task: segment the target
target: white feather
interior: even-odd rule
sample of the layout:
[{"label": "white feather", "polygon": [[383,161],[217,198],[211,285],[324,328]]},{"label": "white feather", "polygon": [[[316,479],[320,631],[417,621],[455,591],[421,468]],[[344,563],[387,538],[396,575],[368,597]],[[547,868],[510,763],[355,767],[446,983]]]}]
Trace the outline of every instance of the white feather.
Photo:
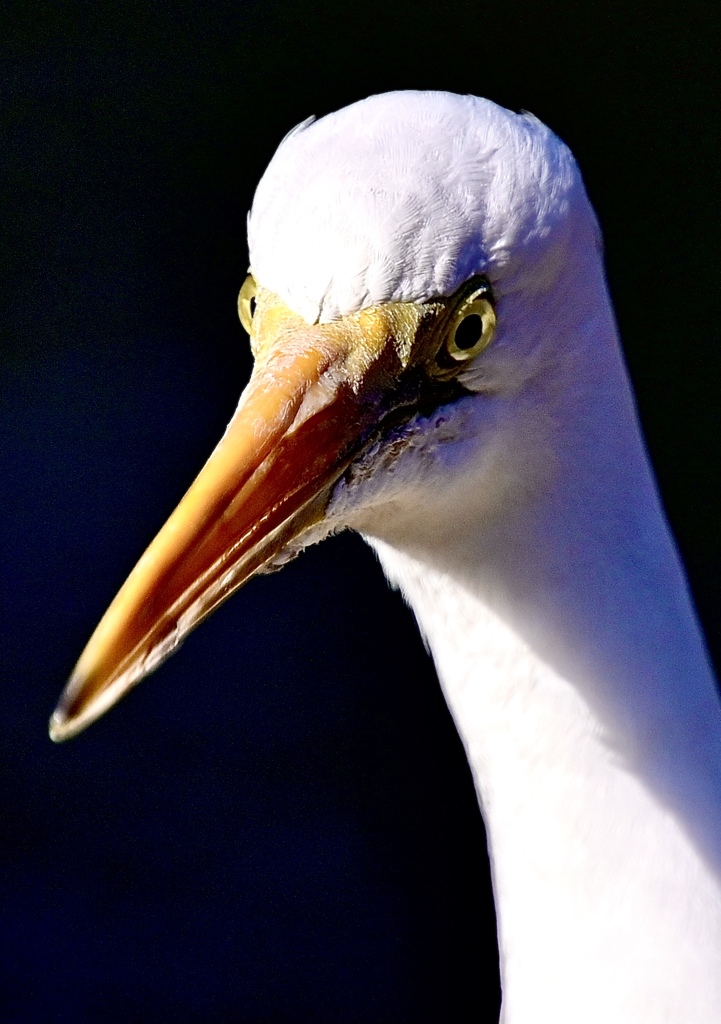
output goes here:
[{"label": "white feather", "polygon": [[472,273],[487,273],[497,296],[498,336],[463,378],[472,395],[415,420],[365,453],[335,492],[328,527],[350,526],[364,533],[416,612],[466,747],[489,833],[499,923],[505,1024],[717,1024],[721,1019],[721,716],[717,694],[677,554],[664,519],[642,442],[605,283],[597,224],[569,150],[535,118],[508,112],[484,100],[436,93],[397,93],[370,99],[299,129],[283,142],[258,188],[250,220],[251,263],[257,278],[309,321],[332,319],[371,304],[449,294]]},{"label": "white feather", "polygon": [[249,218],[250,261],[255,276],[310,322],[327,321],[377,303],[447,295],[474,273],[487,273],[493,281],[502,272],[510,287],[524,287],[528,260],[561,241],[559,223],[568,226],[578,211],[585,222],[592,215],[575,162],[564,144],[533,116],[515,114],[485,100],[442,93],[401,92],[372,97],[314,122],[305,122],[283,140],[258,186]]}]

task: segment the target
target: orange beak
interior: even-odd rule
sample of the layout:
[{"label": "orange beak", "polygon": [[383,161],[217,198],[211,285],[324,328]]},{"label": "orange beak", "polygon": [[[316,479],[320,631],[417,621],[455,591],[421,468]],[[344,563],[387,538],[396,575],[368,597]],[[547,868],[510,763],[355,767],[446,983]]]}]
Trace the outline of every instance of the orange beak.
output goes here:
[{"label": "orange beak", "polygon": [[331,324],[310,326],[284,306],[277,297],[260,289],[252,333],[256,355],[256,367],[225,434],[182,501],[141,558],[99,624],[82,655],[50,721],[50,735],[56,742],[70,738],[96,719],[175,650],[187,634],[250,577],[294,541],[301,547],[303,533],[322,520],[334,485],[393,405],[399,384],[419,355],[423,308],[412,304],[379,307]]}]

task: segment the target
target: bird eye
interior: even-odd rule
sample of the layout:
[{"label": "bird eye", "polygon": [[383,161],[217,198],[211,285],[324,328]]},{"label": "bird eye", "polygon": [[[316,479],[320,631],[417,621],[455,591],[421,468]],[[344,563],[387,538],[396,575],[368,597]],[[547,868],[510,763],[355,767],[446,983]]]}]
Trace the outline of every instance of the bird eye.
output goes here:
[{"label": "bird eye", "polygon": [[238,312],[242,325],[250,336],[252,333],[252,324],[256,309],[257,301],[257,285],[253,276],[249,274],[243,284],[240,291],[238,301]]},{"label": "bird eye", "polygon": [[444,356],[443,362],[447,363],[449,357],[456,364],[472,359],[490,344],[495,330],[496,320],[494,308],[486,294],[475,294],[459,309],[450,324],[443,347],[439,356]]}]

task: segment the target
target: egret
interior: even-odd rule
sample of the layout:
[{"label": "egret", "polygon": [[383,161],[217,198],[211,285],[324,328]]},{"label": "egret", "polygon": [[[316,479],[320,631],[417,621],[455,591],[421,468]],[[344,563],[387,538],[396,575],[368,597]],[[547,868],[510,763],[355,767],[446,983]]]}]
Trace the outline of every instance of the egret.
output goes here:
[{"label": "egret", "polygon": [[[174,650],[185,635],[253,574],[278,565],[335,530],[354,528],[374,547],[387,576],[414,609],[466,750],[487,828],[497,915],[505,1024],[717,1024],[721,1019],[721,709],[677,551],[664,517],[642,440],[605,280],[600,232],[576,163],[567,147],[537,119],[471,96],[400,91],[374,97],[295,128],[281,143],[257,189],[249,219],[250,271],[238,303],[255,357],[254,371],[225,434],[179,506],[133,570],[86,647],[50,723],[52,738],[63,741],[89,724]],[[683,323],[682,299],[668,295],[669,316]]]}]

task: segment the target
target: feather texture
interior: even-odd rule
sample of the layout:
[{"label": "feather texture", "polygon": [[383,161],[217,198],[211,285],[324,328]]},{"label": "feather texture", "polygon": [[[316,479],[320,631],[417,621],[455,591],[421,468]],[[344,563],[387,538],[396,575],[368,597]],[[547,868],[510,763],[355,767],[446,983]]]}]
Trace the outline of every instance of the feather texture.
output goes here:
[{"label": "feather texture", "polygon": [[485,100],[437,93],[397,93],[372,98],[296,130],[284,140],[259,185],[249,223],[251,262],[256,278],[310,322],[329,320],[381,302],[448,295],[471,274],[486,273],[497,297],[498,336],[463,375],[469,396],[411,421],[364,452],[336,488],[323,530],[349,526],[363,532],[417,614],[467,751],[488,830],[499,922],[505,1024],[717,1024],[721,1019],[721,714],[715,686],[676,550],[663,514],[642,440],[606,285],[597,223],[570,150],[534,117],[510,113]]}]

